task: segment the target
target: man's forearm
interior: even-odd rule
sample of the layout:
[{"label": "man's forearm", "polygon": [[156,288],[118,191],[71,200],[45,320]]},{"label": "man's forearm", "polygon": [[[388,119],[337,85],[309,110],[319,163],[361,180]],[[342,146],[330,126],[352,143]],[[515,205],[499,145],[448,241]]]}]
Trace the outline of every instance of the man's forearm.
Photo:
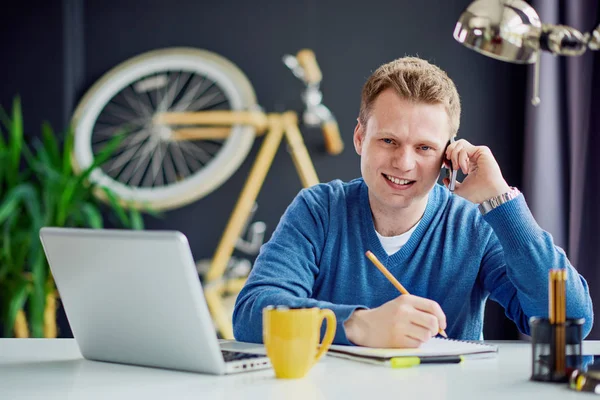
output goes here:
[{"label": "man's forearm", "polygon": [[262,343],[262,310],[269,305],[307,308],[314,307],[331,309],[335,313],[337,322],[336,333],[333,343],[350,345],[351,343],[346,336],[346,332],[344,328],[344,324],[352,313],[358,308],[364,308],[363,306],[355,305],[341,305],[309,298],[298,297],[282,289],[273,287],[255,287],[251,290],[243,290],[238,297],[233,315],[234,333],[236,340]]},{"label": "man's forearm", "polygon": [[527,207],[523,196],[518,197],[492,211],[484,218],[492,227],[503,250],[503,261],[506,265],[506,274],[516,289],[518,298],[524,313],[528,316],[546,316],[548,311],[548,273],[551,268],[562,268],[568,270],[567,288],[567,316],[574,318],[585,318],[584,332],[587,333],[591,327],[593,315],[587,284],[570,263],[565,253],[554,245],[551,235],[540,228]]}]

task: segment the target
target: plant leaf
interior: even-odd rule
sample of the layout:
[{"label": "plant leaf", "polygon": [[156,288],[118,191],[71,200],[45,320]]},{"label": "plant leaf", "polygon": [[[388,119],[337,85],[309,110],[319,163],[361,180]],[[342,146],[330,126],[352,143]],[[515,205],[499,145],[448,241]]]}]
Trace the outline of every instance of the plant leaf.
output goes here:
[{"label": "plant leaf", "polygon": [[70,125],[65,136],[65,141],[63,145],[63,155],[62,174],[66,176],[71,175],[74,173],[72,158],[73,154],[74,140],[74,134],[73,130]]},{"label": "plant leaf", "polygon": [[[11,167],[14,173],[19,170],[20,166],[21,150],[23,146],[23,141],[24,137],[23,132],[23,123],[20,98],[16,97],[13,102],[13,108],[11,126],[9,133],[10,139]],[[16,185],[16,182],[12,183]]]},{"label": "plant leaf", "polygon": [[58,226],[63,226],[68,217],[68,213],[72,205],[71,201],[74,193],[77,187],[78,181],[74,180],[69,180],[66,185],[62,192],[58,203],[58,207],[56,215],[56,222]]},{"label": "plant leaf", "polygon": [[21,203],[29,198],[33,198],[35,195],[35,190],[32,184],[27,183],[23,183],[11,189],[5,197],[3,202],[0,205],[0,223],[4,222],[8,216],[15,212]]},{"label": "plant leaf", "polygon": [[5,150],[7,145],[6,141],[4,137],[4,132],[2,128],[0,128],[0,149]]},{"label": "plant leaf", "polygon": [[88,226],[92,228],[99,229],[103,228],[103,220],[102,215],[99,209],[94,205],[90,203],[85,203],[81,206],[81,210],[83,214]]},{"label": "plant leaf", "polygon": [[105,187],[101,187],[101,189],[104,193],[109,201],[110,204],[115,213],[124,227],[130,227],[129,219],[123,208],[112,191]]},{"label": "plant leaf", "polygon": [[13,333],[14,325],[16,317],[18,311],[23,308],[28,295],[28,286],[26,280],[19,280],[16,284],[16,286],[8,302],[7,314],[6,319],[4,326],[4,337],[13,337]]},{"label": "plant leaf", "polygon": [[43,336],[43,323],[46,289],[46,280],[48,269],[43,253],[40,251],[36,251],[36,255],[33,257],[32,266],[33,289],[30,295],[29,302],[29,311],[31,335],[38,338]]},{"label": "plant leaf", "polygon": [[138,230],[143,230],[144,228],[144,222],[141,214],[137,209],[131,208],[130,209],[129,214],[131,225],[131,229]]},{"label": "plant leaf", "polygon": [[[4,108],[0,106],[0,120],[2,124],[7,131],[10,131],[11,127],[11,119]],[[19,99],[19,95],[18,97],[17,95],[13,101],[13,104],[15,100]]]},{"label": "plant leaf", "polygon": [[46,120],[42,125],[42,135],[43,139],[44,147],[54,168],[61,170],[60,169],[62,164],[59,151],[58,140],[52,128]]}]

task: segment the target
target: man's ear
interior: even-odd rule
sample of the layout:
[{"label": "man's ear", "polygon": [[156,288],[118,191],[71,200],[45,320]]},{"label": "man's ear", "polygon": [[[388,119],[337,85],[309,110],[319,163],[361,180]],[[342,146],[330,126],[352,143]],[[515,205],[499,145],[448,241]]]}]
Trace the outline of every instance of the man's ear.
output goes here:
[{"label": "man's ear", "polygon": [[365,128],[361,123],[359,119],[357,119],[357,124],[355,128],[354,133],[353,140],[355,149],[358,155],[361,155],[363,143],[365,136],[366,133],[364,128]]}]

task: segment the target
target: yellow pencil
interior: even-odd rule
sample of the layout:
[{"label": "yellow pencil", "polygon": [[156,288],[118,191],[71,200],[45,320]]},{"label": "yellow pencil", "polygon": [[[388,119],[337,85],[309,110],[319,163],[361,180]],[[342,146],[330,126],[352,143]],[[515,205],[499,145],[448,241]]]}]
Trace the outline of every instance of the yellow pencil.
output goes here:
[{"label": "yellow pencil", "polygon": [[[383,274],[401,293],[406,295],[410,294],[402,285],[386,268],[377,258],[371,251],[367,251],[365,254],[372,262]],[[439,334],[447,339],[447,335],[444,330],[440,329]]]}]

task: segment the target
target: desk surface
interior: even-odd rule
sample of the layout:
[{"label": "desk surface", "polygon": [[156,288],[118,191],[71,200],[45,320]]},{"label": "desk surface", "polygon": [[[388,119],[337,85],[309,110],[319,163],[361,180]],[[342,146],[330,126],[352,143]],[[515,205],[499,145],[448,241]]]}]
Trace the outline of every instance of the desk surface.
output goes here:
[{"label": "desk surface", "polygon": [[[214,376],[83,360],[74,339],[0,339],[0,399],[119,399],[241,399],[368,399],[418,398],[437,399],[528,399],[536,398],[555,399],[582,399],[585,395],[568,389],[566,384],[530,382],[531,364],[531,344],[524,342],[493,342],[499,345],[498,357],[491,359],[469,360],[461,364],[449,365],[431,365],[402,369],[393,369],[325,356],[304,378],[296,380],[277,380],[271,370],[244,373],[227,376]],[[584,354],[600,354],[600,341],[584,342]]]}]

